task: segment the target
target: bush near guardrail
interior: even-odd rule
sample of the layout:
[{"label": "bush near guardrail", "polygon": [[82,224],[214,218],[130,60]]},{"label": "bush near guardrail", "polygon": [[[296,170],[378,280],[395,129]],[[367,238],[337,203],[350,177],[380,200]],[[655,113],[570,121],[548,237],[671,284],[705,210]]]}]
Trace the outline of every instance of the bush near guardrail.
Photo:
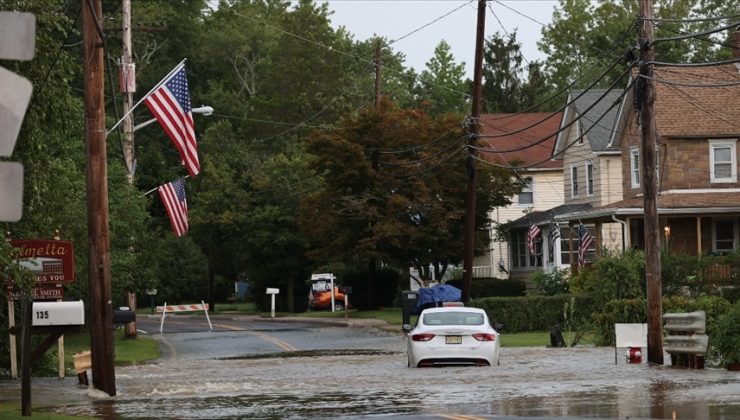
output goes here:
[{"label": "bush near guardrail", "polygon": [[[615,342],[614,329],[614,323],[647,323],[646,304],[645,299],[624,299],[609,301],[593,315],[593,319],[596,345],[613,346]],[[704,310],[707,315],[707,330],[711,340],[714,320],[721,315],[729,311],[731,305],[725,298],[713,296],[704,296],[694,299],[681,296],[664,297],[662,304],[663,313],[691,312],[700,310]]]},{"label": "bush near guardrail", "polygon": [[471,306],[483,308],[495,322],[503,324],[505,332],[547,331],[555,324],[565,322],[564,316],[566,304],[570,305],[572,298],[575,308],[573,315],[575,319],[568,320],[573,328],[579,328],[590,319],[592,312],[598,310],[592,297],[587,295],[578,295],[564,294],[551,296],[535,295],[529,295],[521,297],[491,297],[475,299],[471,302]]}]

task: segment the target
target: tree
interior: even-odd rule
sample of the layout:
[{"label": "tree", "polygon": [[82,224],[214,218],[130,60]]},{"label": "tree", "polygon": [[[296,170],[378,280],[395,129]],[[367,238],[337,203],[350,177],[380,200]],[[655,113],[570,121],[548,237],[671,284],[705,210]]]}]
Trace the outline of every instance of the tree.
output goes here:
[{"label": "tree", "polygon": [[[324,263],[376,258],[384,263],[401,267],[415,266],[428,276],[430,263],[440,272],[461,260],[464,224],[465,169],[462,141],[465,135],[458,116],[449,115],[432,118],[421,111],[400,109],[384,101],[382,112],[368,110],[356,116],[346,116],[334,130],[315,131],[306,138],[307,150],[314,156],[310,167],[317,173],[324,174],[325,187],[304,199],[301,212],[301,226],[312,247],[310,254]],[[477,226],[483,231],[487,230],[488,212],[492,207],[509,203],[508,197],[514,194],[518,187],[509,172],[483,167],[478,188]],[[477,250],[482,251],[488,246],[487,239],[478,235]]]},{"label": "tree", "polygon": [[[575,88],[582,88],[606,70],[612,63],[625,57],[626,53],[637,44],[636,24],[639,9],[637,0],[621,1],[611,0],[596,2],[588,0],[561,0],[553,15],[552,22],[542,29],[542,39],[537,43],[540,50],[547,53],[546,68],[554,86],[562,88],[575,81]],[[656,2],[655,18],[680,20],[676,22],[655,22],[655,39],[672,38],[682,34],[697,33],[726,24],[727,20],[696,21],[692,22],[682,20],[719,16],[737,16],[738,10],[736,3],[719,0],[710,0],[698,2],[694,0],[668,0]],[[718,34],[678,40],[667,40],[655,42],[656,59],[666,62],[706,62],[729,57],[728,42],[730,31]],[[616,66],[596,87],[606,87],[624,71],[624,66]]]},{"label": "tree", "polygon": [[420,74],[416,90],[417,99],[422,108],[430,115],[436,115],[444,113],[467,113],[470,106],[467,93],[470,82],[464,79],[465,63],[456,64],[449,45],[443,40],[435,48],[434,55],[426,64],[426,69]]}]

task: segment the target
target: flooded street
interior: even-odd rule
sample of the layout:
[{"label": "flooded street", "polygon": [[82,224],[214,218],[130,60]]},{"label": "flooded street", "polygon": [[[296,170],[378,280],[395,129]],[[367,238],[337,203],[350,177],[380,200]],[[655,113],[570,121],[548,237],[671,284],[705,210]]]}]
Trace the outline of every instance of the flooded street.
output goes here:
[{"label": "flooded street", "polygon": [[[111,398],[96,399],[87,395],[88,391],[77,387],[75,379],[33,379],[34,403],[62,404],[50,410],[56,413],[118,418],[326,418],[385,415],[436,416],[440,415],[569,416],[600,418],[740,419],[740,373],[717,369],[685,370],[663,366],[633,365],[615,364],[614,348],[503,348],[500,366],[488,368],[460,367],[421,369],[407,369],[404,337],[397,333],[371,329],[333,327],[264,333],[265,337],[241,333],[193,333],[163,336],[163,349],[175,349],[156,363],[116,368],[118,396]],[[270,351],[257,351],[241,342],[265,341],[266,337],[275,340]],[[0,389],[3,395],[10,391],[8,382],[1,382]]]}]

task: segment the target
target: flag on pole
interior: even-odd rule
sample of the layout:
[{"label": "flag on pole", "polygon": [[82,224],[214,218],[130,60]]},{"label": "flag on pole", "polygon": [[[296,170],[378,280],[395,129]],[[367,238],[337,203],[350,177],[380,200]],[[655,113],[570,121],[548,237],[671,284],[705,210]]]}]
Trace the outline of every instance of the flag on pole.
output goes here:
[{"label": "flag on pole", "polygon": [[583,224],[579,224],[579,239],[578,260],[578,264],[579,268],[583,267],[585,266],[586,254],[593,243],[593,238],[591,234],[587,230]]},{"label": "flag on pole", "polygon": [[173,231],[177,237],[184,235],[188,230],[188,223],[186,198],[183,177],[161,186],[158,188],[159,194],[170,220]]},{"label": "flag on pole", "polygon": [[534,254],[535,250],[535,242],[534,244],[535,239],[540,233],[540,228],[532,223],[528,232],[527,238],[530,255]]},{"label": "flag on pole", "polygon": [[551,220],[550,225],[550,236],[549,234],[550,240],[549,248],[550,250],[551,260],[554,261],[555,250],[555,246],[557,242],[557,240],[561,238],[561,233],[558,224],[553,220]]},{"label": "flag on pole", "polygon": [[146,97],[145,103],[154,116],[177,147],[181,158],[190,176],[195,176],[201,171],[197,153],[197,146],[191,109],[191,104],[184,63],[182,63],[171,72],[169,77],[164,80],[159,87]]}]

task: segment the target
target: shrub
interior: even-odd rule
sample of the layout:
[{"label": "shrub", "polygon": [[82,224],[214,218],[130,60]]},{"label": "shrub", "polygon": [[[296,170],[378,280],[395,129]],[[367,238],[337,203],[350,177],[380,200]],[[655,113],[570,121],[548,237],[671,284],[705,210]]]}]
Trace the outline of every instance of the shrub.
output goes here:
[{"label": "shrub", "polygon": [[595,308],[593,298],[586,295],[571,295],[565,294],[552,296],[530,295],[522,297],[492,297],[476,299],[471,302],[471,306],[479,307],[485,309],[491,319],[504,325],[504,330],[510,332],[543,331],[549,330],[553,325],[565,322],[564,313],[565,305],[574,297],[574,309],[568,320],[572,328],[579,328],[587,322]]},{"label": "shrub", "polygon": [[571,290],[577,293],[589,293],[602,303],[615,299],[626,299],[643,298],[645,294],[645,280],[644,253],[640,251],[631,250],[622,253],[604,252],[595,263],[592,270],[583,270],[571,279]]},{"label": "shrub", "polygon": [[531,280],[535,283],[544,294],[549,296],[569,293],[568,271],[563,269],[564,270],[558,270],[548,273],[541,271],[535,273],[531,276]]},{"label": "shrub", "polygon": [[718,360],[716,362],[723,367],[727,367],[731,364],[740,363],[740,302],[736,302],[727,312],[719,316],[715,321],[713,327],[713,333],[710,338],[710,345],[715,349]]},{"label": "shrub", "polygon": [[606,303],[600,312],[593,314],[595,341],[596,345],[609,346],[615,346],[615,337],[614,324],[619,323],[645,323],[647,318],[646,313],[646,304],[644,299],[624,299],[620,300],[612,300]]}]

